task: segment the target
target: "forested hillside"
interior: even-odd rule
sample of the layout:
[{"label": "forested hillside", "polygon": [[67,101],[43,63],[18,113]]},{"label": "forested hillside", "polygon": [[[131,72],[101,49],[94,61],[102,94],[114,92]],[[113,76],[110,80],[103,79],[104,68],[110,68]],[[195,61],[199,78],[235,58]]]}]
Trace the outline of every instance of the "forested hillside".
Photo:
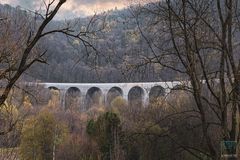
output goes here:
[{"label": "forested hillside", "polygon": [[[48,82],[76,82],[80,83],[89,82],[123,82],[146,81],[150,81],[173,80],[176,76],[174,73],[169,75],[169,71],[163,69],[159,64],[153,65],[154,64],[148,65],[133,71],[134,65],[140,54],[148,55],[151,52],[145,40],[141,36],[138,29],[135,18],[132,16],[131,9],[130,8],[122,10],[111,10],[96,16],[98,16],[102,24],[104,20],[104,27],[102,31],[97,34],[95,39],[90,39],[91,43],[96,49],[98,53],[87,53],[84,46],[78,41],[69,39],[63,34],[54,34],[46,38],[46,39],[41,45],[48,50],[46,56],[48,64],[42,64],[36,63],[25,76],[28,81],[37,80]],[[73,23],[77,22],[78,27],[81,26],[85,26],[91,21],[91,17],[81,18],[68,21],[53,21],[48,28],[55,28],[68,23]],[[0,5],[0,9],[4,12],[16,12],[20,10],[22,12],[20,8],[14,8],[8,5]],[[141,18],[142,23],[144,23],[148,16]]]}]

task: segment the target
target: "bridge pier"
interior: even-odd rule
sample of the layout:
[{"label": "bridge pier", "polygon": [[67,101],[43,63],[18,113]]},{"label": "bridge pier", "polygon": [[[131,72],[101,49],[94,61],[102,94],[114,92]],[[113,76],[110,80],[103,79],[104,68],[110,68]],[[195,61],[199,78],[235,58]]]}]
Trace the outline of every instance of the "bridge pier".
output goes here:
[{"label": "bridge pier", "polygon": [[146,107],[149,105],[149,94],[147,93],[146,92],[143,98],[143,102],[145,108]]},{"label": "bridge pier", "polygon": [[64,111],[65,109],[66,105],[65,107],[66,103],[65,105],[66,93],[68,91],[64,90],[60,90],[59,92],[60,96],[59,94],[60,98],[60,106]]}]

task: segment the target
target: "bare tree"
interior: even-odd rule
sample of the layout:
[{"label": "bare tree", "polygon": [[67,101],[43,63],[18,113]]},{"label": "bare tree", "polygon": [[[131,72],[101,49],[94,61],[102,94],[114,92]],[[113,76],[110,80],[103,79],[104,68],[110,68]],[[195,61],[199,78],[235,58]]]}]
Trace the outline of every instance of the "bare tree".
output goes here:
[{"label": "bare tree", "polygon": [[[141,61],[135,64],[136,68],[150,64],[156,63],[176,72],[180,75],[179,79],[191,84],[182,88],[190,92],[194,99],[200,119],[203,137],[204,141],[208,148],[205,153],[213,159],[220,159],[220,141],[224,140],[237,141],[239,144],[240,128],[239,118],[240,104],[240,81],[239,76],[240,72],[239,53],[238,55],[239,43],[239,5],[237,0],[180,0],[165,0],[143,6],[133,9],[132,15],[135,17],[140,33],[147,43],[152,54],[146,55],[141,55]],[[148,15],[146,22],[148,26],[142,24],[140,19],[143,15]],[[220,130],[220,137],[214,137],[215,127]]]},{"label": "bare tree", "polygon": [[[65,26],[60,26],[57,28],[49,30],[48,26],[49,24],[57,14],[59,10],[66,1],[67,0],[53,0],[49,1],[43,1],[45,8],[45,13],[41,14],[37,12],[17,10],[17,14],[16,12],[11,13],[10,11],[6,13],[2,12],[1,13],[0,27],[1,31],[0,38],[0,78],[1,84],[0,107],[4,104],[8,97],[11,91],[16,84],[20,78],[31,66],[36,63],[47,63],[45,56],[48,50],[43,50],[41,43],[47,36],[55,33],[59,33],[63,34],[72,39],[76,39],[80,41],[84,45],[86,49],[90,48],[95,49],[91,43],[89,43],[88,39],[94,36],[97,31],[92,29],[92,24],[96,19],[96,15],[92,18],[87,26],[82,30],[77,30],[75,26],[79,23],[72,24],[68,21]],[[9,126],[9,128],[3,131],[0,131],[0,135],[3,135],[12,130],[13,126]]]}]

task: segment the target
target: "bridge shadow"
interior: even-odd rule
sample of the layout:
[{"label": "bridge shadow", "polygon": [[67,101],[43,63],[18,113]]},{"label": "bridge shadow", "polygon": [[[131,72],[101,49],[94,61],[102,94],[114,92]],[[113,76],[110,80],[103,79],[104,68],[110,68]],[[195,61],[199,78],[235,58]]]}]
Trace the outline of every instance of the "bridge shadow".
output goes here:
[{"label": "bridge shadow", "polygon": [[103,93],[100,88],[97,87],[93,87],[91,88],[87,91],[84,106],[85,104],[85,108],[84,110],[86,111],[90,109],[92,107],[99,107],[103,105],[104,98]]},{"label": "bridge shadow", "polygon": [[153,87],[152,87],[149,93],[149,104],[151,105],[156,103],[157,102],[162,100],[166,94],[165,89],[161,86],[155,86]]},{"label": "bridge shadow", "polygon": [[134,86],[136,87],[131,88],[128,94],[128,102],[130,107],[140,107],[140,108],[144,106],[144,99],[145,93],[144,89],[138,86]]},{"label": "bridge shadow", "polygon": [[106,96],[106,102],[105,103],[106,107],[110,107],[112,102],[115,98],[120,96],[123,97],[123,92],[121,88],[117,87],[112,87],[108,92]]},{"label": "bridge shadow", "polygon": [[83,110],[82,108],[81,101],[82,103],[81,96],[81,92],[79,88],[75,87],[71,87],[67,90],[65,98],[65,108],[63,109],[68,110],[73,110],[71,109],[77,110],[81,110],[79,111]]}]

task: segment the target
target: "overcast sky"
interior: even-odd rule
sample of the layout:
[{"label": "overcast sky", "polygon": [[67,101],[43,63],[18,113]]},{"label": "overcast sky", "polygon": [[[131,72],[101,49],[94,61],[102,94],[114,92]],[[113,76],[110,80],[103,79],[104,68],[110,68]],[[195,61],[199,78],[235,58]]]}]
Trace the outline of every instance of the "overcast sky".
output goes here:
[{"label": "overcast sky", "polygon": [[[131,0],[67,0],[67,1],[61,9],[59,13],[58,14],[57,19],[67,19],[71,18],[82,17],[91,15],[95,13],[100,13],[107,10],[116,8],[121,9],[128,6],[129,5]],[[26,9],[35,10],[37,10],[42,6],[43,9],[43,0],[0,0],[0,3],[5,4],[9,4],[13,6],[20,6]],[[44,0],[47,2],[50,0]]]}]

